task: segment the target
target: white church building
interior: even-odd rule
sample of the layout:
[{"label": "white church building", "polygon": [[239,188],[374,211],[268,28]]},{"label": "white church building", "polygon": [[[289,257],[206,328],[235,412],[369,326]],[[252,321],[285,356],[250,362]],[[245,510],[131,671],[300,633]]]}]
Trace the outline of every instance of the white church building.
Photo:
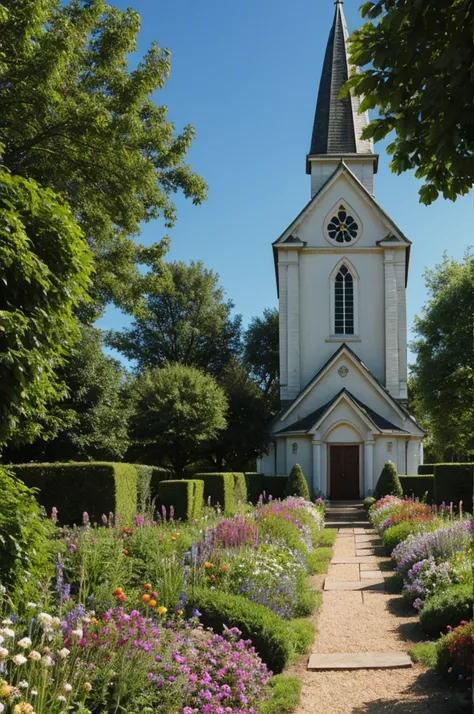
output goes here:
[{"label": "white church building", "polygon": [[300,463],[313,493],[321,492],[335,500],[363,498],[374,488],[385,461],[392,461],[400,474],[415,474],[423,458],[422,443],[424,432],[407,410],[407,336],[406,291],[411,243],[379,205],[374,196],[374,175],[377,171],[378,158],[371,143],[360,136],[369,117],[358,113],[359,99],[351,95],[339,100],[339,91],[350,74],[347,47],[348,34],[342,3],[338,1],[325,55],[306,170],[311,182],[311,199],[273,245],[279,303],[280,411],[272,423],[273,440],[270,452],[259,461],[258,470],[266,475],[287,475],[294,464]]}]

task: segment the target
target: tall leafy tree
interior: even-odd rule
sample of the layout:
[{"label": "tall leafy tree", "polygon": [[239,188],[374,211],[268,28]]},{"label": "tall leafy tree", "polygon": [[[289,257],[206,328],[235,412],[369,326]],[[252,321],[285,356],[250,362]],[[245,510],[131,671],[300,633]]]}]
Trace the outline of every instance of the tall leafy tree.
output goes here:
[{"label": "tall leafy tree", "polygon": [[244,363],[252,376],[259,385],[272,410],[277,411],[279,403],[279,318],[277,309],[266,308],[262,317],[254,317],[250,322],[249,326],[244,335]]},{"label": "tall leafy tree", "polygon": [[91,266],[90,252],[74,217],[68,207],[50,190],[41,189],[34,181],[13,176],[0,165],[0,447],[10,439],[20,424],[27,422],[34,417],[34,425],[29,436],[32,440],[41,430],[39,419],[48,419],[48,410],[64,393],[63,385],[56,378],[56,369],[63,365],[77,336],[77,330],[74,311],[87,296]]},{"label": "tall leafy tree", "polygon": [[[67,363],[56,372],[56,379],[65,385],[66,393],[62,400],[51,406],[48,416],[48,422],[54,419],[55,429],[48,440],[40,439],[29,445],[6,449],[3,457],[6,462],[41,461],[56,461],[121,460],[129,446],[128,421],[130,414],[130,400],[126,395],[126,372],[118,361],[103,353],[101,332],[95,328],[80,324],[80,338],[74,346]],[[31,425],[27,423],[24,427],[31,432]],[[42,425],[47,434],[47,423]]]},{"label": "tall leafy tree", "polygon": [[101,0],[19,0],[0,5],[0,145],[0,163],[14,174],[33,179],[60,194],[68,201],[96,257],[96,269],[93,292],[96,306],[111,300],[128,309],[138,301],[143,289],[139,263],[150,265],[160,260],[167,246],[163,242],[146,249],[132,240],[140,232],[140,224],[161,215],[169,226],[175,221],[174,193],[181,191],[196,204],[205,199],[206,185],[184,160],[194,137],[194,129],[187,125],[179,134],[167,117],[167,107],[153,104],[152,94],[164,86],[170,71],[170,53],[154,43],[132,71],[128,65],[128,55],[135,52],[140,20],[138,13],[130,9],[122,11]]},{"label": "tall leafy tree", "polygon": [[193,367],[177,364],[147,370],[137,378],[133,391],[135,408],[131,421],[131,432],[134,453],[138,452],[147,463],[170,463],[177,477],[182,476],[185,466],[196,459],[196,453],[208,442],[216,437],[226,426],[227,399],[224,392],[213,377]]},{"label": "tall leafy tree", "polygon": [[159,367],[169,363],[190,365],[217,375],[233,357],[238,357],[240,352],[241,317],[231,315],[233,303],[224,299],[224,292],[218,283],[218,275],[211,270],[206,269],[201,262],[192,262],[188,265],[182,262],[170,262],[163,266],[145,300],[145,308],[137,312],[131,328],[109,334],[108,342],[129,359],[136,361],[139,371],[152,367]]},{"label": "tall leafy tree", "polygon": [[391,169],[398,174],[413,168],[416,177],[425,180],[420,192],[420,201],[430,205],[440,194],[449,199],[468,193],[474,183],[474,130],[472,97],[474,93],[473,41],[474,5],[471,0],[378,0],[364,3],[361,14],[370,20],[351,36],[350,52],[353,63],[364,70],[350,79],[347,88],[364,97],[360,110],[378,108],[379,114],[365,130],[364,135],[379,140],[395,131],[395,137],[386,150],[393,155]]},{"label": "tall leafy tree", "polygon": [[437,459],[470,460],[474,457],[474,252],[467,253],[463,261],[458,262],[445,256],[442,263],[425,275],[429,298],[422,315],[415,320],[415,330],[417,337],[412,347],[416,355],[416,362],[413,368],[416,398],[414,403],[420,417],[429,427],[432,439],[430,446]]}]

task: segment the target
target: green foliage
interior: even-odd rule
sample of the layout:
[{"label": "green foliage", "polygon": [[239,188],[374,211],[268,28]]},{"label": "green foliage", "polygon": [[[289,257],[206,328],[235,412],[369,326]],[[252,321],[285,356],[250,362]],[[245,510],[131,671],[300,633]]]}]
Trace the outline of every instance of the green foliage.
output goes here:
[{"label": "green foliage", "polygon": [[176,519],[192,521],[194,518],[198,518],[200,514],[202,503],[202,486],[198,486],[199,480],[168,480],[159,482],[158,491],[159,502],[161,506],[165,506],[168,512],[171,506],[174,508],[174,518]]},{"label": "green foliage", "polygon": [[[436,645],[436,652],[437,658],[435,662],[437,671],[446,680],[456,686],[461,686],[466,688],[469,693],[471,689],[474,634],[474,621],[471,619],[468,623],[467,621],[461,626],[454,629],[440,639]],[[469,696],[470,703],[472,706],[472,696]]]},{"label": "green foliage", "polygon": [[468,462],[474,460],[474,376],[472,363],[474,320],[474,254],[471,250],[466,253],[463,260],[457,261],[444,255],[442,263],[425,273],[425,281],[429,297],[421,316],[415,319],[414,328],[417,338],[411,346],[417,358],[413,370],[415,391],[414,413],[430,434],[429,450],[436,462]]},{"label": "green foliage", "polygon": [[240,316],[232,317],[233,302],[224,300],[224,289],[218,285],[219,276],[213,271],[205,268],[201,261],[188,264],[181,262],[170,262],[160,266],[160,274],[152,289],[147,291],[145,306],[136,311],[131,328],[109,334],[109,343],[130,359],[136,361],[140,370],[179,363],[209,372],[215,376],[219,375],[227,364],[240,353]]},{"label": "green foliage", "polygon": [[171,472],[166,469],[154,466],[139,464],[132,464],[137,472],[137,504],[139,512],[143,512],[150,503],[153,498],[158,495],[158,487],[160,482],[171,478]]},{"label": "green foliage", "polygon": [[[0,231],[0,446],[13,436],[20,423],[34,419],[29,431],[23,438],[31,441],[45,429],[35,419],[43,419],[47,427],[55,425],[48,412],[48,407],[64,395],[64,385],[56,379],[55,369],[63,364],[78,333],[73,314],[78,305],[85,299],[91,270],[90,252],[72,213],[52,191],[40,188],[35,182],[10,175],[3,166],[0,170],[0,211],[2,218]],[[1,48],[5,51],[4,35]],[[2,137],[0,129],[0,153]]]},{"label": "green foliage", "polygon": [[461,622],[471,620],[473,611],[474,598],[471,584],[467,583],[465,584],[456,584],[440,592],[437,592],[426,600],[420,615],[420,623],[423,631],[432,636],[437,636],[446,631],[448,626],[454,627],[458,626]]},{"label": "green foliage", "polygon": [[374,496],[377,500],[387,495],[391,495],[401,497],[403,497],[403,493],[396,469],[392,461],[386,462],[379,478],[374,492]]},{"label": "green foliage", "polygon": [[284,476],[283,477],[279,476],[264,476],[261,485],[263,490],[259,493],[265,493],[267,499],[271,495],[273,499],[281,499],[285,498],[286,494],[286,489],[288,478]]},{"label": "green foliage", "polygon": [[254,472],[248,472],[244,474],[245,476],[248,500],[251,504],[256,505],[263,490],[263,485],[264,475]]},{"label": "green foliage", "polygon": [[261,714],[292,714],[296,709],[301,699],[302,681],[296,677],[286,677],[280,674],[272,677],[269,682],[269,688],[270,692],[268,701],[264,702],[260,710]]},{"label": "green foliage", "polygon": [[277,413],[279,406],[279,314],[276,308],[264,310],[263,317],[253,317],[244,336],[244,364],[260,387],[266,399],[270,412]]},{"label": "green foliage", "polygon": [[420,663],[426,667],[435,668],[437,661],[437,642],[424,642],[413,645],[410,649],[409,652],[411,659],[416,663]]},{"label": "green foliage", "polygon": [[[20,3],[6,3],[6,17],[0,18],[2,49],[0,85],[2,164],[16,174],[33,179],[66,198],[96,254],[96,275],[94,283],[94,297],[100,305],[111,298],[126,308],[136,305],[151,279],[138,270],[137,264],[158,265],[165,249],[164,243],[145,248],[129,238],[138,234],[142,223],[161,215],[169,226],[174,222],[176,212],[172,197],[178,190],[197,204],[205,198],[206,185],[184,161],[194,137],[194,129],[188,125],[178,135],[173,124],[167,120],[167,107],[154,105],[152,98],[165,84],[170,72],[170,53],[154,42],[141,59],[133,57],[133,70],[129,67],[128,56],[135,53],[140,24],[139,14],[130,8],[122,11],[100,0],[81,3],[74,0],[68,2],[24,0]],[[62,262],[56,264],[62,273]]]},{"label": "green foliage", "polygon": [[28,600],[26,593],[31,593],[31,599],[36,595],[40,578],[43,582],[55,573],[48,544],[54,529],[53,524],[42,517],[39,506],[35,499],[35,491],[26,486],[5,468],[0,467],[0,583],[12,592],[21,586],[22,590],[22,600]]},{"label": "green foliage", "polygon": [[440,503],[444,501],[448,503],[452,502],[457,506],[461,500],[464,504],[464,509],[470,511],[473,501],[474,467],[474,463],[456,464],[450,463],[448,464],[436,464],[434,470],[434,489],[436,502]]},{"label": "green foliage", "polygon": [[337,528],[325,528],[319,533],[318,545],[321,547],[333,547],[337,536],[338,530]]},{"label": "green foliage", "polygon": [[204,503],[204,481],[197,479],[199,480],[194,480],[195,485],[194,500],[194,509],[193,518],[197,520],[201,517],[201,514]]},{"label": "green foliage", "polygon": [[196,477],[204,482],[204,500],[207,504],[210,498],[210,504],[214,507],[218,505],[221,507],[226,515],[231,515],[235,513],[236,509],[234,473],[202,473],[196,474]]},{"label": "green foliage", "polygon": [[212,376],[192,367],[179,364],[147,370],[135,382],[134,411],[130,421],[131,434],[135,445],[140,447],[143,459],[149,462],[158,453],[162,458],[166,457],[172,466],[176,476],[181,476],[186,465],[191,462],[200,447],[215,437],[226,425],[225,417],[227,406],[226,396]]},{"label": "green foliage", "polygon": [[364,500],[364,509],[368,512],[372,506],[376,503],[377,499],[372,496],[368,497]]},{"label": "green foliage", "polygon": [[298,526],[294,523],[284,519],[275,514],[270,512],[266,517],[259,522],[259,529],[262,534],[267,535],[273,540],[284,540],[289,547],[307,556],[307,549],[300,537]]},{"label": "green foliage", "polygon": [[429,503],[433,501],[434,497],[434,480],[433,475],[425,475],[411,476],[399,475],[399,478],[403,493],[406,496],[420,499],[420,500],[424,499]]},{"label": "green foliage", "polygon": [[234,483],[234,495],[235,501],[237,506],[247,504],[248,499],[246,481],[244,473],[233,473]]},{"label": "green foliage", "polygon": [[250,601],[242,596],[199,588],[194,590],[189,599],[189,606],[197,608],[202,614],[201,621],[205,626],[212,627],[215,631],[220,633],[224,626],[231,627],[237,627],[243,634],[243,638],[251,640],[261,658],[274,673],[279,673],[287,666],[294,652],[293,642],[288,625],[284,620],[264,606]]},{"label": "green foliage", "polygon": [[137,511],[137,472],[133,465],[120,463],[99,463],[37,464],[24,464],[12,466],[12,471],[28,486],[38,489],[37,499],[49,514],[54,506],[58,509],[58,516],[61,523],[70,525],[82,522],[82,515],[84,511],[88,512],[91,521],[100,522],[102,514],[112,512],[120,517],[122,523],[129,523]]},{"label": "green foliage", "polygon": [[471,70],[472,52],[472,6],[470,0],[448,0],[442,3],[426,2],[407,2],[403,0],[381,0],[377,2],[366,2],[362,7],[362,14],[370,20],[350,37],[351,63],[364,71],[353,74],[348,84],[352,91],[362,97],[361,111],[378,108],[379,115],[370,122],[364,136],[380,140],[395,132],[395,137],[386,150],[392,155],[391,170],[399,174],[408,170],[415,170],[415,176],[425,181],[420,190],[420,201],[430,205],[440,194],[453,201],[459,195],[468,194],[474,182],[474,170],[471,159],[474,149],[474,131],[470,117],[474,80]]},{"label": "green foliage", "polygon": [[309,502],[310,497],[308,484],[304,475],[301,467],[299,464],[295,464],[291,470],[288,479],[285,490],[285,496],[293,496],[302,497]]},{"label": "green foliage", "polygon": [[[306,654],[314,641],[315,631],[315,625],[309,620],[296,618],[288,622],[288,625],[296,654]],[[321,598],[320,592],[316,594]]]},{"label": "green foliage", "polygon": [[390,527],[385,530],[382,536],[383,546],[390,555],[396,546],[396,545],[407,538],[411,533],[416,531],[416,524],[409,520],[406,520]]},{"label": "green foliage", "polygon": [[313,575],[318,575],[327,573],[330,562],[333,556],[333,551],[331,547],[319,547],[308,554],[306,559],[308,572]]},{"label": "green foliage", "polygon": [[426,476],[430,475],[433,476],[434,472],[434,468],[435,464],[426,464],[426,463],[418,466],[418,475],[421,476]]}]

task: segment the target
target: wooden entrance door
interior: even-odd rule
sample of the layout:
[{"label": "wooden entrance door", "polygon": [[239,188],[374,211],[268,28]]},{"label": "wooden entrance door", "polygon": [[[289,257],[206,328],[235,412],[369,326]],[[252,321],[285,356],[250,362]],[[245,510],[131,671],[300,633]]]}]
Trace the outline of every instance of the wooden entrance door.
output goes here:
[{"label": "wooden entrance door", "polygon": [[330,499],[335,500],[356,500],[360,498],[359,485],[359,446],[347,445],[332,445],[330,448]]}]

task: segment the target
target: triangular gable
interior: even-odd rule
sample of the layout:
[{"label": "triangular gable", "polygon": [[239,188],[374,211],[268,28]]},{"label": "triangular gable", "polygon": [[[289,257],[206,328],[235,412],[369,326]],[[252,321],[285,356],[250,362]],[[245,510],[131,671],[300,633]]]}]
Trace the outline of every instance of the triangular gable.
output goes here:
[{"label": "triangular gable", "polygon": [[300,225],[313,210],[322,197],[331,187],[342,173],[350,180],[353,182],[356,189],[364,199],[368,201],[372,207],[377,213],[387,229],[387,239],[410,246],[411,242],[396,225],[379,205],[374,198],[361,182],[342,160],[339,165],[327,180],[310,200],[294,220],[273,244],[274,248],[282,245],[293,232],[297,230]]}]

